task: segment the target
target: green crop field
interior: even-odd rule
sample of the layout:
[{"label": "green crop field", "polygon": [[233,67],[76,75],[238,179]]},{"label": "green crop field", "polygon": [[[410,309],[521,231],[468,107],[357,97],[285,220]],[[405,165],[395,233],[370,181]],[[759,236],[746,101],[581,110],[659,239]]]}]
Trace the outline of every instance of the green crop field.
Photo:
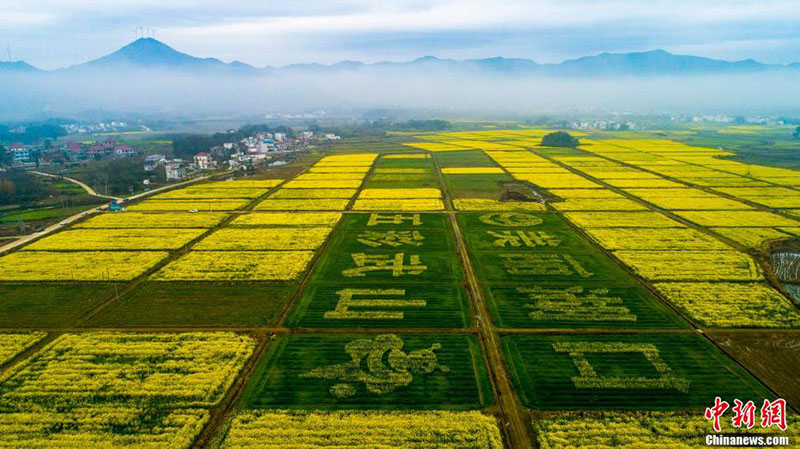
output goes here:
[{"label": "green crop field", "polygon": [[695,334],[586,335],[548,335],[503,337],[503,347],[515,383],[523,401],[529,407],[540,410],[651,410],[702,409],[713,403],[716,396],[758,401],[772,397],[771,393],[711,344]]},{"label": "green crop field", "polygon": [[271,344],[246,389],[243,397],[247,407],[373,408],[424,409],[428,408],[469,409],[485,407],[491,400],[491,389],[488,383],[480,352],[474,338],[462,335],[374,334],[350,334],[346,335],[296,335],[281,337]]},{"label": "green crop field", "polygon": [[[18,284],[2,283],[0,287],[0,326],[14,328],[31,328],[70,327],[76,324],[77,320],[92,309],[115,294],[115,284],[105,283],[22,283]],[[118,284],[117,289],[122,288]]]}]

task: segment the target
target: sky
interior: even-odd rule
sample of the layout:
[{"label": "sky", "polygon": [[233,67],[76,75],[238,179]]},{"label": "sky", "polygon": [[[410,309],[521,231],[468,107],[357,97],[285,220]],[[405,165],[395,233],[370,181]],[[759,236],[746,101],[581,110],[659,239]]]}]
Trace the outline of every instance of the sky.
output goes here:
[{"label": "sky", "polygon": [[797,0],[607,0],[290,0],[220,0],[0,0],[0,25],[1,61],[20,59],[44,69],[60,68],[101,57],[136,39],[139,26],[153,29],[156,38],[179,50],[199,57],[216,57],[226,61],[238,60],[260,67],[306,62],[331,63],[349,59],[367,62],[408,60],[427,55],[459,59],[502,56],[527,58],[543,63],[606,52],[644,51],[661,48],[671,52],[734,60],[751,58],[768,63],[800,62],[800,7]]}]

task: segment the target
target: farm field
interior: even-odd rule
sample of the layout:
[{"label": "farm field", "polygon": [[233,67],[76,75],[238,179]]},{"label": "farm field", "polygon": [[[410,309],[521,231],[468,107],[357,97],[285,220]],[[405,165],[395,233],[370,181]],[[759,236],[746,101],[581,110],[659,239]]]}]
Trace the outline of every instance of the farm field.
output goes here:
[{"label": "farm field", "polygon": [[[697,148],[675,140],[643,138],[641,133],[586,132],[575,149],[538,145],[551,130],[519,127],[420,133],[400,132],[382,137],[344,138],[308,155],[305,164],[287,175],[202,182],[131,202],[126,212],[100,212],[0,256],[0,447],[169,447],[186,448],[325,447],[510,448],[611,447],[699,447],[713,430],[702,414],[718,396],[729,402],[786,399],[790,429],[783,434],[796,438],[800,400],[796,374],[800,366],[800,312],[786,285],[800,284],[800,244],[800,172],[733,160],[723,143]],[[755,428],[753,433],[775,435],[777,430]],[[742,433],[731,427],[728,411],[724,432]]]}]

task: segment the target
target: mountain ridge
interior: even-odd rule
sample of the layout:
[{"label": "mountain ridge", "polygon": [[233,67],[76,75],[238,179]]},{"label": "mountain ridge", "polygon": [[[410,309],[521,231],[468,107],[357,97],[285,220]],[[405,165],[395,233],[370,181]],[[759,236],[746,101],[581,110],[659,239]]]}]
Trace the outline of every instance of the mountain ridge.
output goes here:
[{"label": "mountain ridge", "polygon": [[309,63],[297,63],[278,67],[270,66],[258,68],[240,61],[224,62],[216,58],[200,58],[179,51],[153,38],[140,38],[105,56],[80,64],[51,71],[40,70],[22,61],[0,63],[0,72],[74,72],[109,69],[126,69],[165,70],[198,73],[264,74],[285,72],[290,73],[334,73],[363,70],[406,70],[417,69],[466,71],[515,76],[532,75],[559,76],[632,76],[748,73],[772,70],[800,70],[800,62],[783,65],[761,63],[752,59],[729,61],[690,55],[676,55],[661,49],[640,52],[614,53],[606,52],[563,61],[558,63],[541,64],[531,59],[497,57],[456,60],[428,55],[404,62],[384,61],[373,63],[346,60],[331,64]]}]

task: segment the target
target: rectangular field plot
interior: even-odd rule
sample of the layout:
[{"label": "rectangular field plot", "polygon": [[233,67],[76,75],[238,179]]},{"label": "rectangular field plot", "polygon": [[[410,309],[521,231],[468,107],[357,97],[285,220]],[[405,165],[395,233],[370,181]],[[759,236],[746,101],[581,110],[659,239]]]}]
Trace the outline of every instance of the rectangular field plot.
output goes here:
[{"label": "rectangular field plot", "polygon": [[292,335],[280,337],[271,344],[242,394],[246,405],[251,408],[291,407],[324,408],[467,409],[482,408],[491,402],[491,391],[477,343],[473,337],[464,335],[372,334],[339,334],[335,335]]},{"label": "rectangular field plot", "polygon": [[469,230],[464,232],[467,246],[472,251],[500,251],[517,250],[548,251],[561,250],[569,253],[598,251],[582,237],[573,231],[563,230],[549,230],[539,231],[518,229],[514,230],[506,230],[499,228],[481,230]]},{"label": "rectangular field plot", "polygon": [[615,251],[616,256],[645,279],[652,280],[672,280],[695,281],[730,280],[740,281],[759,280],[763,278],[760,269],[754,260],[747,254],[734,251],[626,251]]},{"label": "rectangular field plot", "polygon": [[357,199],[353,206],[353,210],[364,211],[439,211],[444,210],[444,204],[442,200],[437,198],[422,198],[418,199]]},{"label": "rectangular field plot", "polygon": [[503,252],[488,252],[478,253],[471,256],[480,280],[495,282],[535,282],[544,283],[564,281],[583,281],[590,280],[595,281],[616,282],[630,280],[629,275],[601,252],[583,253],[568,253],[515,250]]},{"label": "rectangular field plot", "polygon": [[245,326],[264,326],[272,324],[278,319],[285,305],[298,287],[293,284],[273,284],[246,282],[214,283],[170,282],[145,282],[119,300],[113,303],[90,321],[90,326],[111,327],[161,326]]},{"label": "rectangular field plot", "polygon": [[515,211],[526,212],[543,212],[547,209],[543,203],[529,201],[525,202],[521,201],[503,201],[487,198],[456,198],[452,200],[454,210],[458,211],[471,212],[477,211],[496,212],[510,212]]},{"label": "rectangular field plot", "polygon": [[169,253],[158,251],[81,251],[69,252],[19,251],[0,258],[0,280],[5,281],[115,281],[130,280],[142,274],[166,257]]},{"label": "rectangular field plot", "polygon": [[328,211],[334,211],[345,210],[351,200],[345,199],[328,198],[316,199],[276,199],[268,198],[257,204],[254,210],[261,211],[261,210],[288,211],[311,211],[315,210]]},{"label": "rectangular field plot", "polygon": [[306,212],[302,213],[288,212],[266,212],[262,213],[253,213],[238,215],[229,225],[229,227],[260,227],[283,226],[334,226],[340,219],[343,214],[335,212]]},{"label": "rectangular field plot", "polygon": [[201,212],[228,211],[241,209],[252,201],[248,199],[216,200],[154,200],[146,200],[127,207],[128,211],[190,211],[195,210]]},{"label": "rectangular field plot", "polygon": [[[533,422],[539,448],[548,449],[567,447],[575,449],[589,449],[619,447],[664,448],[680,448],[684,449],[705,447],[706,436],[710,434],[712,430],[710,422],[699,418],[697,413],[645,412],[632,413],[618,412],[607,412],[598,414],[576,413],[562,413],[543,416]],[[727,414],[721,421],[723,435],[730,436],[738,434],[749,436],[762,435],[776,435],[777,429],[762,428],[757,425],[751,429],[733,427]],[[789,416],[787,432],[780,434],[795,440],[798,436],[797,417]]]},{"label": "rectangular field plot", "polygon": [[254,449],[264,447],[264,442],[268,442],[271,446],[291,449],[312,448],[377,447],[391,447],[404,448],[409,447],[451,449],[503,449],[502,439],[496,419],[476,411],[456,412],[437,411],[425,412],[325,411],[277,411],[243,411],[234,417],[220,449]]},{"label": "rectangular field plot", "polygon": [[327,328],[411,328],[468,327],[471,323],[471,312],[467,293],[461,285],[422,285],[410,283],[367,287],[350,284],[315,284],[307,286],[287,321],[289,327]]},{"label": "rectangular field plot", "polygon": [[162,281],[289,281],[297,279],[305,270],[315,254],[311,251],[192,251],[169,264],[153,275],[152,279]]},{"label": "rectangular field plot", "polygon": [[524,404],[537,410],[700,410],[714,403],[715,396],[760,402],[773,396],[769,391],[710,343],[694,333],[674,334],[604,335],[544,335],[503,337],[502,344],[513,380]]},{"label": "rectangular field plot", "polygon": [[51,407],[54,403],[67,408],[99,404],[103,406],[122,405],[158,408],[212,406],[218,403],[253,350],[254,342],[248,337],[228,332],[171,334],[148,334],[97,332],[96,333],[66,334],[59,337],[30,358],[12,368],[4,374],[0,402],[4,410],[34,410],[38,407]]},{"label": "rectangular field plot", "polygon": [[209,419],[209,412],[201,409],[187,409],[167,411],[155,411],[131,407],[109,406],[94,406],[61,411],[49,411],[0,413],[0,448],[66,448],[97,447],[132,448],[159,447],[179,449],[189,449]]},{"label": "rectangular field plot", "polygon": [[205,229],[182,229],[80,229],[63,231],[41,239],[26,247],[31,250],[65,251],[94,250],[174,250],[182,247],[205,232]]},{"label": "rectangular field plot", "polygon": [[41,328],[73,326],[77,320],[90,310],[112,296],[115,291],[114,285],[105,283],[37,283],[12,284],[6,283],[0,284],[0,327],[37,327]]},{"label": "rectangular field plot", "polygon": [[458,221],[461,227],[468,230],[478,230],[487,229],[494,230],[498,229],[502,230],[523,229],[529,230],[561,229],[566,230],[570,229],[568,224],[555,214],[549,213],[515,212],[507,211],[505,212],[467,213],[462,213],[458,214]]},{"label": "rectangular field plot", "polygon": [[718,240],[697,230],[689,228],[587,228],[586,233],[593,238],[604,248],[610,250],[729,250],[733,248]]},{"label": "rectangular field plot", "polygon": [[319,248],[326,240],[332,229],[328,227],[293,227],[289,228],[230,228],[220,229],[197,243],[193,248],[199,250],[237,250],[313,250]]},{"label": "rectangular field plot", "polygon": [[104,213],[96,215],[86,221],[76,224],[73,228],[188,228],[210,228],[216,226],[229,215],[222,213],[188,213],[182,212],[148,213],[129,212],[125,213]]},{"label": "rectangular field plot", "polygon": [[375,250],[371,249],[352,253],[340,251],[331,246],[323,255],[313,275],[314,282],[351,282],[379,284],[386,281],[405,282],[453,282],[463,279],[458,254],[426,251],[419,248],[407,249],[402,248]]},{"label": "rectangular field plot", "polygon": [[492,285],[485,288],[493,320],[498,326],[514,328],[657,328],[685,327],[689,326],[672,311],[657,300],[649,291],[637,284],[621,285],[610,285],[603,283],[581,282],[566,283],[527,284],[510,286],[506,285]]},{"label": "rectangular field plot", "polygon": [[20,353],[31,347],[47,335],[43,332],[31,332],[29,333],[0,333],[0,367],[8,362]]},{"label": "rectangular field plot", "polygon": [[370,230],[423,229],[449,229],[449,224],[446,215],[439,213],[410,213],[402,212],[398,213],[386,212],[375,212],[377,213],[348,214],[342,224],[350,230],[359,230],[363,229]]}]

